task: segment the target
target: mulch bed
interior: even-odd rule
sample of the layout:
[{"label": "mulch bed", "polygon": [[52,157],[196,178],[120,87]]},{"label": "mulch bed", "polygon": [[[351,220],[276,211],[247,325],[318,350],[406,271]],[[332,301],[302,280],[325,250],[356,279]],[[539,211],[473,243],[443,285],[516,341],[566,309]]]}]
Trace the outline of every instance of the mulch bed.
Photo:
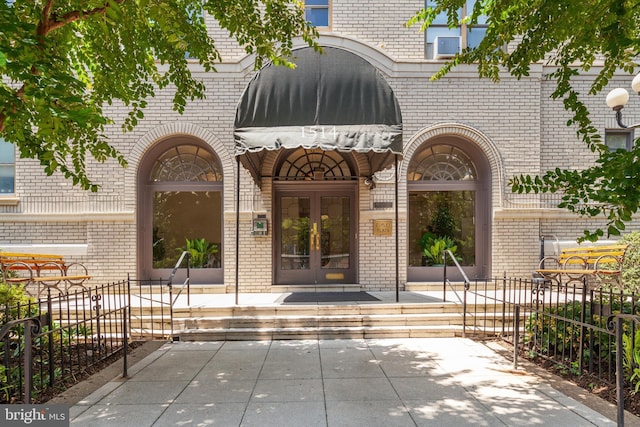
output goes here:
[{"label": "mulch bed", "polygon": [[[76,372],[72,375],[66,375],[64,378],[57,380],[55,386],[47,388],[38,392],[36,396],[32,399],[32,403],[38,404],[47,402],[69,388],[85,380],[94,374],[100,371],[121,359],[123,353],[120,351],[78,372]],[[129,352],[145,343],[140,341],[134,341],[129,343]]]},{"label": "mulch bed", "polygon": [[[617,405],[617,398],[616,385],[602,380],[594,376],[587,374],[577,375],[571,372],[567,368],[545,359],[539,358],[537,359],[526,359],[531,362],[560,377],[578,386],[592,394],[614,405]],[[640,393],[636,394],[631,386],[627,386],[625,389],[624,401],[626,410],[635,415],[640,417]]]}]

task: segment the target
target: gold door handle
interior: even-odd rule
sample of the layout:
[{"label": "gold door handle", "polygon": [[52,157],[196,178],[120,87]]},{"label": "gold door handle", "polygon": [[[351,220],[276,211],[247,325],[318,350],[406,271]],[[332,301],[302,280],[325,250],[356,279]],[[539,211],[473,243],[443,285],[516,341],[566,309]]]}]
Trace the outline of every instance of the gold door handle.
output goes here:
[{"label": "gold door handle", "polygon": [[315,250],[320,250],[320,234],[318,231],[317,223],[313,223],[313,228],[311,231],[311,239],[310,245],[311,243],[311,247],[313,250],[314,242],[315,240]]}]

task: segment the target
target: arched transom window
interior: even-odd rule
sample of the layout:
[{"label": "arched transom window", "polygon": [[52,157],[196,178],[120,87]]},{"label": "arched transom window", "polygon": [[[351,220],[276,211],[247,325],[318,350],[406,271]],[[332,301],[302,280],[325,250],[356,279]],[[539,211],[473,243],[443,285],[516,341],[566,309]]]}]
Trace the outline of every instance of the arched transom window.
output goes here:
[{"label": "arched transom window", "polygon": [[293,151],[282,161],[276,173],[276,179],[283,180],[347,180],[356,179],[351,166],[340,152],[336,151],[326,151],[319,149],[305,149],[301,148]]},{"label": "arched transom window", "polygon": [[468,156],[457,147],[450,145],[434,145],[424,150],[414,159],[409,167],[408,174],[408,181],[460,181],[477,180],[477,175],[476,168]]},{"label": "arched transom window", "polygon": [[152,182],[193,182],[197,181],[204,182],[213,182],[222,181],[221,165],[215,155],[208,151],[196,145],[177,145],[169,149],[159,156],[152,169],[150,178]]}]

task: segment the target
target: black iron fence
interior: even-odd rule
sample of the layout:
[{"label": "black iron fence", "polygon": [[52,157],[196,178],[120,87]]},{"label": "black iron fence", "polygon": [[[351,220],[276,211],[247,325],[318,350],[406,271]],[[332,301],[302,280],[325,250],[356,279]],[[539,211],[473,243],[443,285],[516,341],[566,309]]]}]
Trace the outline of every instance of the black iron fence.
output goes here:
[{"label": "black iron fence", "polygon": [[123,281],[72,293],[49,295],[38,300],[31,300],[25,303],[0,308],[0,403],[19,403],[44,402],[61,390],[112,357],[123,356],[123,376],[127,376],[127,349],[130,338],[129,317],[129,282]]},{"label": "black iron fence", "polygon": [[[171,273],[168,280],[161,279],[133,280],[128,278],[129,287],[130,322],[132,335],[142,340],[167,339],[171,340],[174,336],[174,316],[176,303],[180,300],[181,306],[189,308],[190,304],[190,272],[191,254],[187,251],[183,251]],[[185,280],[181,283],[174,284],[176,274],[181,267],[185,270],[186,276]]]},{"label": "black iron fence", "polygon": [[590,285],[586,280],[563,283],[505,278],[474,282],[466,285],[464,296],[464,330],[466,336],[499,337],[514,345],[514,363],[517,367],[519,355],[544,361],[572,375],[592,378],[594,383],[606,383],[617,387],[619,425],[622,425],[624,407],[630,404],[629,399],[638,399],[625,390],[640,391],[640,295],[611,288]]},{"label": "black iron fence", "polygon": [[189,304],[189,281],[188,276],[184,283],[177,286],[165,280],[127,280],[71,293],[61,294],[50,292],[41,298],[10,306],[0,306],[0,403],[39,403],[47,400],[80,377],[90,373],[112,358],[123,356],[123,376],[127,376],[127,350],[130,342],[158,339],[164,340],[173,338],[174,306],[179,297]]},{"label": "black iron fence", "polygon": [[190,296],[189,277],[183,284],[175,285],[162,279],[154,280],[129,280],[131,293],[129,295],[131,332],[132,336],[141,340],[172,340],[174,335],[174,317],[176,304],[179,300],[181,307],[186,307],[189,312]]},{"label": "black iron fence", "polygon": [[[137,281],[129,280],[62,295],[49,295],[45,298],[14,306],[0,307],[0,403],[43,402],[75,379],[113,356],[123,355],[123,376],[126,376],[128,342],[132,340],[169,339],[173,336],[174,304],[181,297],[189,307],[189,278],[178,287],[164,281]],[[505,278],[465,283],[464,301],[464,334],[479,337],[499,337],[514,344],[514,364],[522,355],[549,361],[576,375],[586,375],[618,386],[620,396],[627,396],[623,389],[640,389],[640,295],[617,290],[591,287],[585,282],[561,283]]]}]

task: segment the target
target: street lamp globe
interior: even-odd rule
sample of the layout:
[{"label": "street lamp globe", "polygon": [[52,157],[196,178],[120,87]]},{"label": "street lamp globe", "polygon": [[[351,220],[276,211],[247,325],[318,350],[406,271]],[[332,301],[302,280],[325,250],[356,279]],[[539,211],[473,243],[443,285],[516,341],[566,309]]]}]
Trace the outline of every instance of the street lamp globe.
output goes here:
[{"label": "street lamp globe", "polygon": [[[617,124],[622,128],[635,128],[640,127],[640,123],[631,125],[625,125],[622,121],[622,110],[629,100],[629,93],[626,89],[620,88],[615,88],[609,92],[606,98],[606,104],[615,112]],[[640,94],[640,72],[632,81],[631,86],[634,92]]]},{"label": "street lamp globe", "polygon": [[640,73],[637,75],[636,75],[632,81],[632,84],[631,84],[633,91],[639,94],[640,94]]},{"label": "street lamp globe", "polygon": [[[622,109],[627,103],[629,99],[629,94],[627,90],[623,88],[617,88],[610,91],[606,98],[606,102],[609,107],[615,111]],[[638,84],[640,85],[640,80]]]}]

